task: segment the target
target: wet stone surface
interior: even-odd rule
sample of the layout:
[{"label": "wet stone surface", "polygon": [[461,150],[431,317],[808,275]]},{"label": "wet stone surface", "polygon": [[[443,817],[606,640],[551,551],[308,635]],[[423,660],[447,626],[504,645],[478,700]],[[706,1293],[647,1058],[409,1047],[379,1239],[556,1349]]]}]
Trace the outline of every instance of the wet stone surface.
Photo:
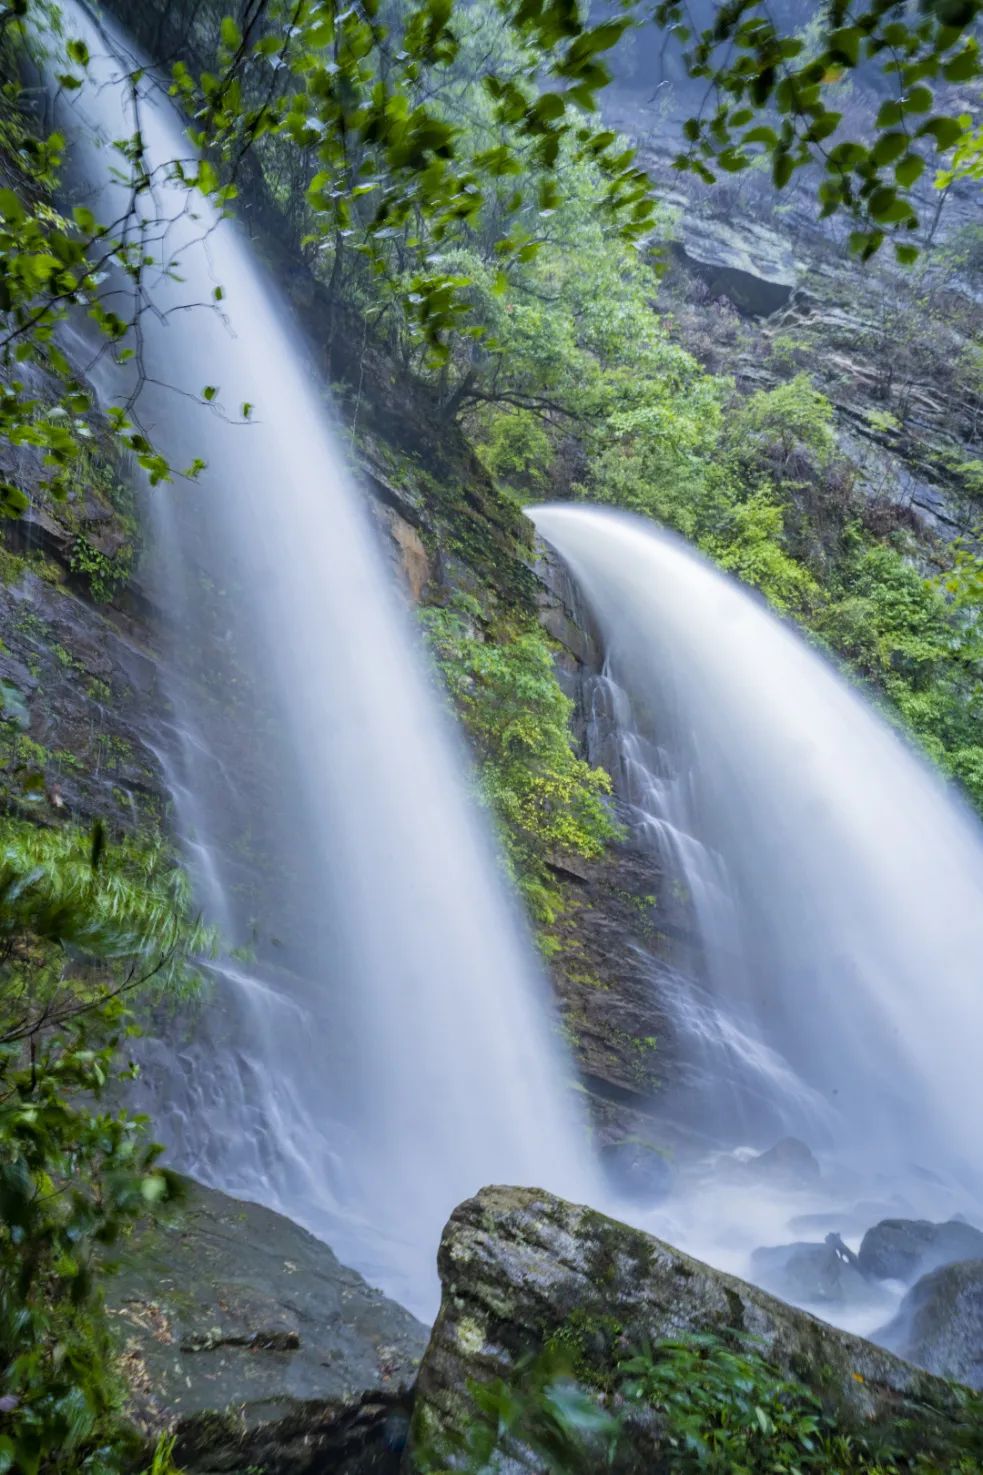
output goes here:
[{"label": "wet stone surface", "polygon": [[[120,1339],[135,1419],[148,1436],[165,1427],[178,1431],[178,1465],[193,1472],[256,1466],[273,1472],[309,1468],[287,1453],[294,1442],[332,1452],[332,1469],[386,1470],[383,1454],[396,1460],[408,1421],[411,1385],[427,1339],[427,1328],[338,1260],[328,1247],[281,1215],[190,1183],[187,1201],[171,1222],[142,1229],[127,1246],[120,1272],[111,1282],[110,1309]],[[383,1462],[343,1464],[358,1453]]]}]

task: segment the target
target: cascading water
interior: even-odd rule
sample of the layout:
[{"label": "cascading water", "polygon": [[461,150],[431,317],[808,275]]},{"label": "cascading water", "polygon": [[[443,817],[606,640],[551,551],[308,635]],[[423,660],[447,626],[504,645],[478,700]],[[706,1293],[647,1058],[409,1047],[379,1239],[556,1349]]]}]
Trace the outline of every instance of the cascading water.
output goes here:
[{"label": "cascading water", "polygon": [[[168,178],[167,161],[189,155],[180,120],[147,74],[139,83],[139,126],[156,186],[139,207],[167,227],[157,231],[160,272],[149,288],[154,310],[143,315],[141,420],[176,465],[202,455],[209,465],[198,486],[174,485],[148,494],[156,590],[170,633],[172,719],[162,724],[161,749],[203,904],[231,942],[252,946],[252,961],[225,959],[190,1039],[163,1042],[151,1067],[154,1121],[184,1167],[216,1186],[265,1202],[330,1238],[335,1249],[417,1310],[432,1305],[434,1252],[442,1222],[454,1204],[486,1181],[541,1183],[580,1197],[590,1192],[559,1047],[552,1037],[542,981],[467,791],[465,764],[411,636],[288,315],[238,232]],[[118,32],[63,4],[69,34],[84,36],[93,59],[85,87],[65,102],[81,179],[103,181],[87,198],[104,220],[116,215],[105,146],[138,126],[124,75],[140,64]],[[97,380],[109,396],[120,390],[104,354]],[[247,425],[232,422],[247,400],[256,407]],[[197,399],[206,384],[219,390],[211,407]]]},{"label": "cascading water", "polygon": [[[983,1009],[983,831],[961,802],[842,676],[749,592],[664,531],[624,513],[551,504],[531,510],[538,531],[563,558],[597,625],[605,652],[604,672],[594,683],[593,731],[634,824],[684,885],[704,958],[700,978],[655,978],[689,1069],[686,1088],[668,1108],[687,1115],[721,1146],[768,1145],[784,1132],[803,1136],[848,1178],[855,1199],[903,1194],[908,1208],[946,1213],[978,1203],[983,1084],[978,1055]],[[720,1248],[734,1224],[712,1197],[699,1199],[702,1224],[670,1207],[660,1229],[708,1257],[747,1271],[747,1261]],[[774,1217],[746,1193],[737,1211],[750,1222],[730,1243],[744,1251],[777,1229]],[[716,1239],[707,1227],[711,1218],[728,1225]]]}]

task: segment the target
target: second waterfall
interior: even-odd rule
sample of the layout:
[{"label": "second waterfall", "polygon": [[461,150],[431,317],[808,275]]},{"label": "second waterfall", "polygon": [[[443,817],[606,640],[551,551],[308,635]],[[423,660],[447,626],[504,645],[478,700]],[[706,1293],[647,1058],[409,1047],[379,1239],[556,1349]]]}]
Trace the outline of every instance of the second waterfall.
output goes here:
[{"label": "second waterfall", "polygon": [[599,628],[606,657],[598,692],[611,749],[604,754],[645,841],[686,888],[693,930],[703,951],[700,977],[663,979],[662,990],[690,1077],[674,1108],[716,1143],[767,1146],[783,1133],[795,1133],[857,1171],[861,1194],[883,1185],[950,1184],[969,1201],[980,1194],[975,1142],[983,1101],[978,1046],[983,1001],[978,978],[983,947],[983,833],[976,818],[838,672],[753,594],[649,521],[604,509],[550,505],[532,510],[538,530],[564,558]]}]

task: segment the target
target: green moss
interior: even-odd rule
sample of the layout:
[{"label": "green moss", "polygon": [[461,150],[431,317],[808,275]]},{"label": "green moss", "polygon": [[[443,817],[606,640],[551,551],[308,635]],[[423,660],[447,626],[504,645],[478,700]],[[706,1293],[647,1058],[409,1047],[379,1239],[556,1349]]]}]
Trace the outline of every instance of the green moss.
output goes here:
[{"label": "green moss", "polygon": [[562,894],[552,875],[549,862],[564,856],[597,857],[619,832],[603,802],[611,783],[604,771],[592,767],[575,755],[569,729],[572,705],[557,683],[549,643],[539,627],[526,623],[499,626],[483,620],[480,605],[472,598],[458,596],[453,609],[425,609],[421,618],[450,695],[471,736],[476,753],[481,796],[498,820],[509,863],[535,919],[548,926],[556,922],[563,904]]},{"label": "green moss", "polygon": [[75,538],[69,560],[69,565],[73,573],[83,577],[93,598],[99,602],[108,602],[127,584],[132,572],[134,549],[127,543],[111,555],[107,555],[95,546],[84,533],[79,533]]},{"label": "green moss", "polygon": [[624,1326],[617,1318],[577,1308],[547,1338],[544,1344],[547,1353],[568,1365],[573,1375],[587,1387],[606,1393],[614,1387],[618,1362],[623,1353]]}]

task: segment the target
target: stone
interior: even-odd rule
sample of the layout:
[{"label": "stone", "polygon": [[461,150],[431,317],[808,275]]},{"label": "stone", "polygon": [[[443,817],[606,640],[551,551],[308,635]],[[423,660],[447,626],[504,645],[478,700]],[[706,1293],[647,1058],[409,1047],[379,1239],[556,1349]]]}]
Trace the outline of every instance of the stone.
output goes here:
[{"label": "stone", "polygon": [[887,1219],[867,1231],[863,1238],[859,1252],[860,1265],[866,1274],[882,1279],[901,1280],[909,1284],[938,1267],[964,1260],[983,1258],[983,1232],[963,1221],[955,1219],[942,1223],[908,1219]]},{"label": "stone", "polygon": [[790,1184],[810,1184],[820,1177],[820,1166],[810,1148],[799,1139],[786,1136],[769,1149],[748,1160],[747,1168],[754,1176]]},{"label": "stone", "polygon": [[188,1181],[186,1201],[171,1220],[142,1227],[128,1243],[119,1271],[109,1283],[109,1308],[123,1348],[122,1364],[130,1387],[132,1418],[150,1441],[163,1429],[177,1433],[176,1464],[190,1475],[256,1466],[267,1475],[307,1469],[313,1452],[324,1469],[379,1474],[397,1470],[411,1405],[411,1387],[428,1332],[414,1317],[337,1260],[330,1248],[281,1215]]},{"label": "stone", "polygon": [[389,532],[395,551],[401,580],[413,604],[417,605],[421,603],[426,588],[431,578],[430,560],[419,531],[397,512],[391,508],[385,508]]},{"label": "stone", "polygon": [[653,1203],[663,1200],[671,1189],[674,1177],[673,1170],[666,1151],[640,1137],[634,1137],[602,1145],[599,1150],[599,1159],[616,1193],[623,1194],[638,1203]]},{"label": "stone", "polygon": [[883,1298],[883,1292],[877,1284],[868,1280],[852,1260],[832,1243],[797,1242],[785,1245],[757,1249],[752,1256],[752,1272],[756,1281],[781,1298],[797,1304],[841,1308],[875,1302]]},{"label": "stone", "polygon": [[[844,1430],[895,1431],[906,1418],[915,1422],[920,1449],[946,1446],[959,1419],[960,1393],[880,1348],[781,1303],[768,1293],[704,1265],[652,1236],[535,1188],[488,1187],[453,1211],[437,1255],[443,1293],[439,1315],[419,1372],[409,1454],[456,1438],[475,1416],[467,1383],[514,1378],[517,1366],[548,1344],[576,1336],[581,1358],[575,1367],[583,1386],[597,1386],[627,1352],[692,1332],[747,1337],[770,1364],[809,1385]],[[659,1431],[649,1420],[628,1426],[629,1445],[620,1447],[614,1469],[624,1475],[658,1469]],[[509,1450],[505,1470],[538,1468],[522,1462],[522,1451]]]},{"label": "stone", "polygon": [[983,1258],[940,1267],[923,1276],[907,1293],[891,1323],[877,1334],[877,1340],[912,1362],[940,1376],[957,1380],[976,1389],[983,1389]]}]

